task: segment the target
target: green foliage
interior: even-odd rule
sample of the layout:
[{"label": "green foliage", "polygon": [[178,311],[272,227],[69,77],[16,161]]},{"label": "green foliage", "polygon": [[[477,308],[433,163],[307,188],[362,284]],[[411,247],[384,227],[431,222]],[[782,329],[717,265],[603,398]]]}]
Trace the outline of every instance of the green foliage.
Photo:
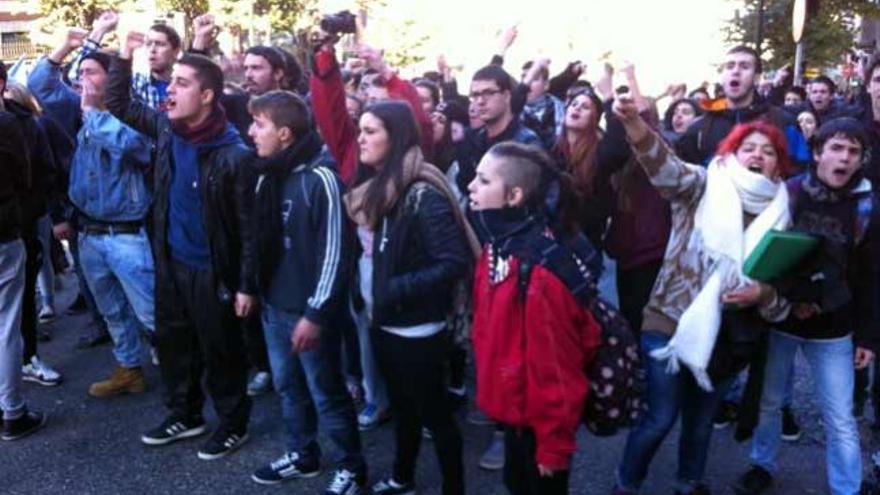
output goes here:
[{"label": "green foliage", "polygon": [[[877,3],[860,0],[821,0],[816,15],[808,17],[803,36],[806,62],[811,67],[821,68],[836,65],[844,54],[853,47],[857,16],[880,16],[880,7]],[[764,0],[763,57],[768,67],[775,68],[794,61],[795,46],[791,32],[791,19],[794,0]],[[726,27],[726,37],[729,42],[755,45],[757,33],[759,0],[745,0],[744,11],[740,11],[738,18],[732,19]]]},{"label": "green foliage", "polygon": [[396,43],[392,46],[387,47],[384,57],[387,63],[392,67],[401,68],[417,64],[425,60],[422,48],[429,39],[428,35],[418,33],[417,27],[413,21],[407,20],[401,25],[396,26],[396,32],[395,39],[403,41]]},{"label": "green foliage", "polygon": [[254,4],[256,13],[260,15],[267,15],[270,19],[270,24],[273,31],[292,34],[303,30],[316,23],[320,16],[317,0],[256,0]]},{"label": "green foliage", "polygon": [[108,0],[79,0],[75,2],[68,0],[39,0],[39,10],[45,17],[41,20],[44,26],[90,27],[95,18],[102,12],[111,8],[118,8],[119,2]]},{"label": "green foliage", "polygon": [[189,29],[192,19],[204,13],[208,12],[209,8],[209,4],[208,0],[159,0],[156,5],[160,10],[180,12],[184,14],[188,30]]}]

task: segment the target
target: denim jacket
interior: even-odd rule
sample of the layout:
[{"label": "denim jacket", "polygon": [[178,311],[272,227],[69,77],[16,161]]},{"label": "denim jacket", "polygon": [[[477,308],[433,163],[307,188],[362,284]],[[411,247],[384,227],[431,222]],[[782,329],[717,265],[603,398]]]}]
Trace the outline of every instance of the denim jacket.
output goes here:
[{"label": "denim jacket", "polygon": [[78,131],[81,117],[80,102],[79,96],[71,87],[64,83],[61,77],[62,73],[61,67],[44,56],[36,65],[28,77],[27,86],[41,104],[47,114],[59,122],[70,136],[75,136]]},{"label": "denim jacket", "polygon": [[83,114],[83,125],[77,136],[77,148],[72,161],[68,194],[73,204],[90,219],[106,222],[140,221],[146,218],[151,202],[151,194],[148,188],[147,170],[151,160],[151,143],[149,139],[126,125],[106,111],[88,111]]}]

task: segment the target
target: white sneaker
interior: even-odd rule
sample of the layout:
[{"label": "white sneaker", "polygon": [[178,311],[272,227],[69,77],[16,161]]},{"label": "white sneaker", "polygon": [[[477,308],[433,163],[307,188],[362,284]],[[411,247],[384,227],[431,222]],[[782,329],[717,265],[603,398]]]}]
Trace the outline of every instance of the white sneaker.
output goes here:
[{"label": "white sneaker", "polygon": [[60,384],[62,380],[62,376],[56,371],[43,362],[36,355],[32,357],[30,362],[22,367],[22,375],[23,380],[32,382],[47,386],[56,386]]}]

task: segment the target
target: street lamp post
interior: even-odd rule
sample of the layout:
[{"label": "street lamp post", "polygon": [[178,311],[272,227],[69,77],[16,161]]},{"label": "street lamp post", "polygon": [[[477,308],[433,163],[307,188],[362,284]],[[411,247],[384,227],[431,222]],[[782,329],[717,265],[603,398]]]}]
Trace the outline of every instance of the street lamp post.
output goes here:
[{"label": "street lamp post", "polygon": [[765,0],[759,0],[758,5],[758,18],[756,40],[756,49],[759,59],[762,55],[763,36],[764,22],[764,14]]}]

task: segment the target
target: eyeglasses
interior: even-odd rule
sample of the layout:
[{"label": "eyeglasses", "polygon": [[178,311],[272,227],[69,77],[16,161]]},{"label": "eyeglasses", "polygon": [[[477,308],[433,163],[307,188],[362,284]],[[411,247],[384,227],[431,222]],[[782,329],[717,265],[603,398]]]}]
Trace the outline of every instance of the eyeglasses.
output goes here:
[{"label": "eyeglasses", "polygon": [[482,99],[487,99],[491,97],[501,93],[501,91],[496,89],[487,89],[482,91],[469,93],[470,100],[474,101]]}]

